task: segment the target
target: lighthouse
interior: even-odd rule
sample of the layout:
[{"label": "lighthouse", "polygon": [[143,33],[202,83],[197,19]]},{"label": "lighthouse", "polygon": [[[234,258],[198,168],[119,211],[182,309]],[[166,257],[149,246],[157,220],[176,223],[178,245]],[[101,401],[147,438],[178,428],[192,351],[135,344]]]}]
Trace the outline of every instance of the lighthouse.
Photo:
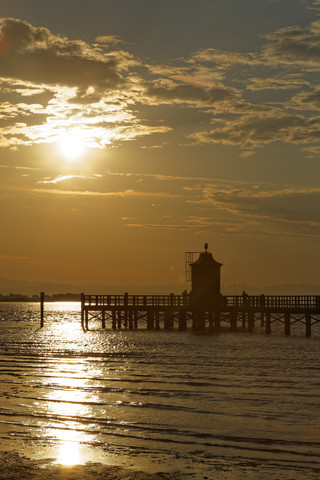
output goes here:
[{"label": "lighthouse", "polygon": [[219,305],[221,295],[220,290],[220,271],[222,264],[216,261],[208,250],[208,245],[206,242],[204,252],[201,252],[198,259],[194,262],[190,264],[191,270],[191,280],[192,288],[191,292],[192,304],[197,308],[202,309],[211,306]]}]

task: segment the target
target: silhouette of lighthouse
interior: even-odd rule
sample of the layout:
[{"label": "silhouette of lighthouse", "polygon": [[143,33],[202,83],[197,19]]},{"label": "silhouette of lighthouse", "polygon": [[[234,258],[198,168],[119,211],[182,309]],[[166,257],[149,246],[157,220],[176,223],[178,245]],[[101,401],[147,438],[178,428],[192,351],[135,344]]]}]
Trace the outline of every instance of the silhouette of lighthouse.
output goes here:
[{"label": "silhouette of lighthouse", "polygon": [[208,244],[205,242],[205,249],[196,261],[190,264],[191,270],[191,283],[192,287],[191,294],[192,305],[196,308],[203,309],[210,306],[214,306],[219,304],[221,295],[220,290],[220,271],[222,264],[216,261],[208,250]]}]

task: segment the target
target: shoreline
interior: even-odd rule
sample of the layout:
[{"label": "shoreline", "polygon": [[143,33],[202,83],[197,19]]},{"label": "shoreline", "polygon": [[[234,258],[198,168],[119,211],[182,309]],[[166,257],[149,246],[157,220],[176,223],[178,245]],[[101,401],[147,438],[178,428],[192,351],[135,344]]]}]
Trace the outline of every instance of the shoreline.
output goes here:
[{"label": "shoreline", "polygon": [[32,459],[15,451],[2,451],[0,454],[0,480],[99,480],[177,480],[181,479],[181,473],[177,472],[165,472],[161,471],[154,473],[149,473],[141,470],[126,468],[118,466],[92,462],[88,462],[82,465],[78,464],[71,466],[54,463],[54,459],[50,458],[44,459]]}]

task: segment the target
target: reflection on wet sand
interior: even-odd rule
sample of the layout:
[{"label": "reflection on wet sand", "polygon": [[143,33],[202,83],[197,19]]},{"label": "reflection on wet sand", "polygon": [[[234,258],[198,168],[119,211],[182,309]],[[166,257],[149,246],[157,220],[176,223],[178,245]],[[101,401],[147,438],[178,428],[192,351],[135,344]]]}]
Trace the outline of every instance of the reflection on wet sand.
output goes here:
[{"label": "reflection on wet sand", "polygon": [[[162,473],[164,472],[154,474],[140,471],[134,471],[125,469],[118,466],[108,466],[97,463],[90,463],[83,465],[54,464],[48,459],[33,459],[27,458],[15,452],[2,452],[0,456],[0,479],[3,480],[72,480],[139,480],[180,480],[181,478],[178,474]],[[197,480],[194,476],[190,476],[190,480]]]},{"label": "reflection on wet sand", "polygon": [[81,463],[80,458],[80,451],[79,446],[76,438],[75,442],[68,440],[62,440],[62,443],[61,443],[58,451],[56,463],[64,465],[75,465]]},{"label": "reflection on wet sand", "polygon": [[[88,419],[92,414],[90,404],[98,402],[96,396],[87,392],[89,380],[86,377],[87,368],[84,362],[80,362],[76,359],[65,359],[67,360],[57,362],[51,372],[51,388],[55,388],[48,397],[46,404],[46,408],[48,415],[59,422],[52,422],[44,435],[58,443],[55,462],[64,465],[74,465],[83,463],[88,459],[81,447],[81,443],[88,443],[86,428],[83,423],[79,429],[79,419]],[[90,436],[90,442],[94,439],[91,431]]]}]

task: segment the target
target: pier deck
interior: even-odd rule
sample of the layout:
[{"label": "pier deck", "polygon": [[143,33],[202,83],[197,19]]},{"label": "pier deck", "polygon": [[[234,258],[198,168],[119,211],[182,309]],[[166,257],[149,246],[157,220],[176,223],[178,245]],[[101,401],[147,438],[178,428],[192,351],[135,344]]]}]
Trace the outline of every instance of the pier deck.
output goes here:
[{"label": "pier deck", "polygon": [[126,293],[122,295],[89,295],[81,294],[81,325],[84,330],[88,330],[90,323],[100,321],[102,328],[118,329],[122,328],[135,329],[139,328],[156,329],[174,329],[185,330],[190,328],[198,332],[213,332],[217,333],[223,328],[228,328],[232,331],[243,330],[253,331],[257,320],[265,329],[265,333],[270,335],[273,323],[283,323],[285,335],[289,336],[291,332],[291,327],[295,322],[304,325],[306,337],[311,337],[312,326],[320,322],[320,296],[269,296],[265,295],[253,296],[246,295],[222,296],[217,300],[206,304],[196,305],[188,295],[130,295]]}]

